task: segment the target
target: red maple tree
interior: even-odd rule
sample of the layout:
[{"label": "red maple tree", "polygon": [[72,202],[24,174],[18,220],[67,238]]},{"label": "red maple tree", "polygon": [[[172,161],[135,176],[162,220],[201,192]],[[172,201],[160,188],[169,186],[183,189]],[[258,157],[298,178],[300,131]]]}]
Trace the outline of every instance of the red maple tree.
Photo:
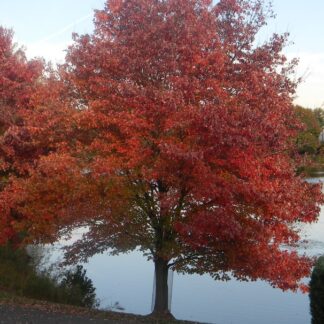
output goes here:
[{"label": "red maple tree", "polygon": [[[207,273],[216,279],[228,279],[228,274],[239,279],[262,279],[281,289],[298,289],[301,279],[309,274],[312,260],[282,246],[298,243],[298,224],[316,221],[322,197],[319,186],[306,183],[301,176],[296,175],[296,164],[293,158],[295,136],[299,126],[292,111],[292,98],[297,84],[290,78],[296,62],[288,62],[282,51],[288,35],[274,35],[264,44],[256,45],[255,38],[270,12],[262,1],[222,0],[214,5],[208,0],[109,0],[104,10],[96,11],[94,32],[90,35],[74,36],[75,43],[68,49],[66,65],[61,69],[61,80],[66,93],[63,112],[56,127],[49,128],[44,124],[38,124],[37,138],[55,138],[52,151],[42,156],[32,168],[28,179],[13,181],[11,189],[18,193],[15,206],[25,220],[14,223],[18,231],[27,226],[30,236],[43,240],[54,240],[78,226],[88,226],[89,231],[73,245],[68,255],[70,261],[85,260],[98,252],[120,253],[139,249],[155,263],[156,295],[154,314],[168,314],[167,283],[168,269],[189,273]],[[57,99],[51,110],[62,105]]]},{"label": "red maple tree", "polygon": [[27,60],[23,49],[18,47],[13,41],[13,32],[0,26],[0,216],[0,243],[4,242],[8,239],[12,239],[16,234],[11,225],[11,220],[17,216],[9,207],[10,203],[14,201],[14,195],[3,192],[10,182],[12,177],[18,177],[23,176],[26,170],[24,166],[25,162],[33,160],[32,156],[34,151],[32,147],[23,145],[29,137],[23,128],[25,122],[24,115],[29,112],[32,106],[32,98],[42,75],[43,67],[43,61],[38,59],[32,60]]}]

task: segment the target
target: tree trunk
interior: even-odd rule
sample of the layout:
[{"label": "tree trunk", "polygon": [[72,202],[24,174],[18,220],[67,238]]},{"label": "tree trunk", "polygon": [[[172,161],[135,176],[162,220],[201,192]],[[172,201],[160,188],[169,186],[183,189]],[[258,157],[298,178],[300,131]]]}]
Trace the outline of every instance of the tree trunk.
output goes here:
[{"label": "tree trunk", "polygon": [[154,307],[152,315],[160,317],[166,317],[170,318],[172,316],[168,307],[168,261],[158,257],[156,257],[154,261],[155,267],[155,296]]}]

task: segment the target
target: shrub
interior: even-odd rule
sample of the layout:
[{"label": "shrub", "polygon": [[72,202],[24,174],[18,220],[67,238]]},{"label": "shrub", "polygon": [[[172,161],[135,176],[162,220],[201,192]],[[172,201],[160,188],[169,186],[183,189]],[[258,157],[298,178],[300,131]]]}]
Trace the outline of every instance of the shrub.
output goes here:
[{"label": "shrub", "polygon": [[86,307],[93,308],[97,307],[99,304],[96,298],[95,289],[93,285],[92,280],[86,276],[86,271],[80,264],[73,270],[67,271],[63,279],[62,279],[60,287],[64,288],[67,291],[69,299],[69,303]]},{"label": "shrub", "polygon": [[312,318],[312,324],[323,324],[324,322],[324,265],[324,255],[318,259],[316,264],[312,273],[310,284],[310,306]]},{"label": "shrub", "polygon": [[92,308],[96,307],[100,304],[96,298],[95,289],[91,280],[86,275],[86,271],[82,266],[78,266],[74,269],[67,271],[62,274],[54,275],[49,269],[39,270],[39,265],[41,258],[35,260],[27,253],[26,249],[15,249],[8,245],[0,248],[0,290],[4,290],[19,296],[21,296],[54,302],[62,303]]}]

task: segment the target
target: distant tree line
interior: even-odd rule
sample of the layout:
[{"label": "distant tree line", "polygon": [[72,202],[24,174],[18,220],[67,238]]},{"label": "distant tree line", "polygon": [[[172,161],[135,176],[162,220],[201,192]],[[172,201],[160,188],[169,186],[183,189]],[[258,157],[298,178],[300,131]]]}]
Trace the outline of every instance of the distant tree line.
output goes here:
[{"label": "distant tree line", "polygon": [[319,142],[319,136],[321,131],[324,126],[324,111],[322,108],[312,109],[304,108],[300,106],[296,106],[295,110],[298,117],[302,123],[304,128],[299,134],[297,140],[298,153],[302,154],[317,155],[321,153],[321,146]]},{"label": "distant tree line", "polygon": [[324,144],[319,141],[320,134],[324,127],[324,109],[320,108],[312,109],[305,108],[300,106],[295,106],[295,112],[297,116],[301,123],[302,128],[301,128],[296,139],[297,146],[297,150],[299,158],[303,159],[302,166],[298,170],[298,172],[302,172],[307,175],[311,176],[316,174],[320,171],[324,171]]}]

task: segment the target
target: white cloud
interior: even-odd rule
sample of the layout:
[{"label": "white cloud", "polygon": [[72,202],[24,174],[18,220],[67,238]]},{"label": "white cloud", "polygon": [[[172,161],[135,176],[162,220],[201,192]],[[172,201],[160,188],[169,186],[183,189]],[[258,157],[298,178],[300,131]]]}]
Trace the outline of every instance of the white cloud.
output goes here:
[{"label": "white cloud", "polygon": [[48,61],[50,61],[54,63],[63,63],[65,58],[65,51],[67,48],[70,42],[56,42],[42,41],[40,42],[30,43],[25,45],[26,47],[26,53],[28,58],[41,57],[45,58]]},{"label": "white cloud", "polygon": [[[26,50],[27,58],[42,57],[49,61],[56,63],[60,63],[64,62],[65,54],[65,50],[67,49],[68,45],[72,43],[72,31],[82,31],[81,34],[85,33],[85,23],[91,21],[93,14],[88,14],[60,28],[45,36],[38,40],[25,44]],[[18,41],[19,44],[24,43],[19,41]],[[86,25],[87,29],[90,27]]]},{"label": "white cloud", "polygon": [[302,52],[286,55],[290,58],[295,57],[299,58],[299,64],[297,70],[297,76],[303,78],[303,82],[299,86],[297,90],[297,97],[295,101],[296,103],[305,107],[313,108],[322,107],[324,106],[324,52],[313,53],[307,52]]},{"label": "white cloud", "polygon": [[66,34],[70,35],[70,33],[69,31],[75,28],[76,28],[77,25],[81,24],[81,23],[91,19],[93,15],[91,14],[88,15],[78,19],[75,21],[65,26],[40,40],[36,42],[38,42],[42,43],[43,42],[47,42],[58,37],[62,35],[65,35],[66,37]]}]

